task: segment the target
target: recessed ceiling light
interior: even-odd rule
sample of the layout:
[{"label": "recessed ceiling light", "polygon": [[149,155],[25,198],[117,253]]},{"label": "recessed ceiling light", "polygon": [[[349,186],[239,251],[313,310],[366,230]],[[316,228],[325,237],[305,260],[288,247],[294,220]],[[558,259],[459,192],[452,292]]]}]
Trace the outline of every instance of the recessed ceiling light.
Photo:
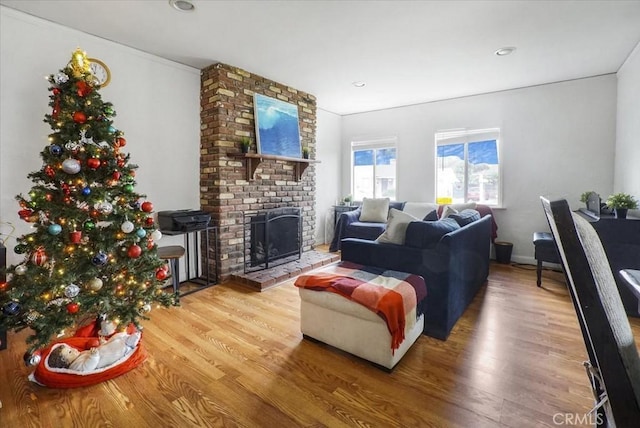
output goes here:
[{"label": "recessed ceiling light", "polygon": [[357,82],[353,82],[352,85],[358,88],[364,87],[366,84],[365,82],[361,81],[355,81]]},{"label": "recessed ceiling light", "polygon": [[169,4],[175,9],[182,12],[189,12],[194,11],[195,7],[190,1],[186,0],[169,0]]},{"label": "recessed ceiling light", "polygon": [[516,47],[504,47],[495,51],[494,54],[498,56],[504,56],[509,55],[515,51],[516,49]]}]

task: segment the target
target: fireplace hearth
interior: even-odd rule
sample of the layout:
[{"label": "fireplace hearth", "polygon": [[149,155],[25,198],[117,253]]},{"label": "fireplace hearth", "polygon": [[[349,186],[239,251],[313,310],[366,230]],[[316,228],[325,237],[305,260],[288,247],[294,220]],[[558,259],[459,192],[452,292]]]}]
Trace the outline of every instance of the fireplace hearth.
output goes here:
[{"label": "fireplace hearth", "polygon": [[271,209],[244,213],[245,231],[244,235],[245,273],[266,269],[285,263],[300,259],[301,255],[302,232],[301,223],[301,209],[297,207],[282,207]]}]

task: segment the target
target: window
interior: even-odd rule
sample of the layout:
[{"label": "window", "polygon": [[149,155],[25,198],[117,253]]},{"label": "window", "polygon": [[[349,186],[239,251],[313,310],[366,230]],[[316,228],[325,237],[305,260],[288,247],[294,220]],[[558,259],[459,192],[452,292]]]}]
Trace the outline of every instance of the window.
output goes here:
[{"label": "window", "polygon": [[501,189],[499,155],[499,129],[486,129],[484,130],[469,130],[442,132],[436,133],[436,198],[438,203],[459,203],[474,202],[494,206],[501,206]]},{"label": "window", "polygon": [[387,197],[394,201],[396,196],[396,138],[390,138],[381,140],[352,142],[352,189],[353,199],[361,201],[364,197],[371,198]]}]

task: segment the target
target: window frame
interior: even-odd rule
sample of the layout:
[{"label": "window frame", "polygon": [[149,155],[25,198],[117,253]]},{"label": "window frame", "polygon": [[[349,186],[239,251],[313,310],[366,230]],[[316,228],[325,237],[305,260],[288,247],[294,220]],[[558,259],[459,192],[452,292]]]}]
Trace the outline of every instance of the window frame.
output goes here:
[{"label": "window frame", "polygon": [[434,151],[435,168],[434,169],[434,194],[437,201],[438,195],[438,148],[441,146],[464,144],[464,189],[465,203],[468,203],[469,175],[469,154],[468,152],[469,144],[495,140],[498,160],[498,170],[497,201],[495,204],[485,204],[493,208],[502,208],[504,199],[503,190],[503,185],[504,181],[503,174],[501,128],[487,128],[485,129],[461,129],[437,131],[434,137],[435,144]]},{"label": "window frame", "polygon": [[397,201],[398,189],[398,171],[397,167],[398,161],[398,154],[397,137],[393,136],[371,139],[355,140],[351,141],[350,178],[351,178],[350,189],[351,194],[355,196],[355,173],[354,154],[356,151],[369,150],[374,150],[373,177],[373,198],[381,198],[381,195],[376,195],[376,161],[377,155],[375,151],[385,149],[394,149],[396,154],[396,166],[394,171],[395,193],[393,198],[389,197],[391,201]]}]

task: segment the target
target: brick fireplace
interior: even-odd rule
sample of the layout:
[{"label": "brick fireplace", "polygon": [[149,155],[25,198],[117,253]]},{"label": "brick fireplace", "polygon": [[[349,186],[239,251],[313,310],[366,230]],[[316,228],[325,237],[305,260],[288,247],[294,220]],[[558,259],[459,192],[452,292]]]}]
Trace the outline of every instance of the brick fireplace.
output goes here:
[{"label": "brick fireplace", "polygon": [[312,250],[314,243],[316,214],[314,209],[316,185],[315,178],[315,166],[311,165],[305,170],[298,182],[295,176],[295,165],[288,161],[276,160],[265,160],[258,165],[252,180],[247,180],[247,160],[241,157],[240,138],[249,137],[252,141],[252,152],[256,153],[253,95],[257,93],[298,105],[300,135],[303,147],[309,147],[311,159],[315,158],[316,136],[316,101],[315,96],[226,64],[218,63],[201,70],[201,142],[200,165],[200,208],[211,213],[213,222],[219,229],[217,272],[221,281],[244,271],[244,234],[243,213],[247,211],[260,210],[291,206],[300,207],[302,215],[302,253]]}]

